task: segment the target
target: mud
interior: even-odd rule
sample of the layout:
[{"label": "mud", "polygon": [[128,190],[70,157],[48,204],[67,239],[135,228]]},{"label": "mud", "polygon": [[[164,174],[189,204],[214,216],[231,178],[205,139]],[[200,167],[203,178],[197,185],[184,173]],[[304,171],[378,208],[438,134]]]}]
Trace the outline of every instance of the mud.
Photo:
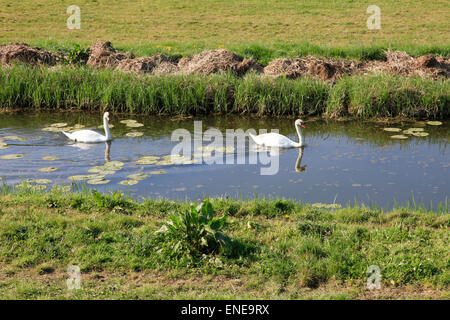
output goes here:
[{"label": "mud", "polygon": [[[215,73],[231,72],[239,76],[251,72],[270,77],[286,77],[292,79],[308,76],[317,78],[326,81],[333,82],[345,75],[376,73],[387,73],[436,79],[443,78],[448,79],[450,75],[450,59],[439,57],[429,54],[415,58],[405,52],[387,50],[385,61],[373,60],[364,62],[347,60],[318,58],[310,56],[299,58],[279,58],[272,61],[264,68],[254,60],[245,58],[225,49],[207,50],[192,56],[179,59],[161,54],[157,54],[152,56],[136,57],[129,53],[118,52],[111,43],[103,41],[95,43],[90,47],[87,65],[98,68],[109,68],[129,72],[141,73],[153,75],[162,74],[196,74],[207,75]],[[54,65],[59,62],[58,54],[47,51],[21,43],[12,43],[0,46],[0,57],[2,65],[10,64],[14,59],[32,65]]]},{"label": "mud", "polygon": [[13,60],[19,61],[23,63],[34,65],[47,65],[51,66],[55,65],[57,60],[57,56],[48,51],[41,49],[37,47],[32,47],[25,43],[14,42],[7,45],[0,45],[0,60],[2,65],[10,64]]},{"label": "mud", "polygon": [[232,72],[241,76],[248,72],[253,71],[259,73],[263,71],[263,67],[251,59],[245,59],[238,55],[225,49],[219,49],[215,50],[206,50],[191,57],[185,57],[180,60],[178,65],[182,73],[187,74],[191,74],[195,73],[207,75],[208,74],[222,72]]}]

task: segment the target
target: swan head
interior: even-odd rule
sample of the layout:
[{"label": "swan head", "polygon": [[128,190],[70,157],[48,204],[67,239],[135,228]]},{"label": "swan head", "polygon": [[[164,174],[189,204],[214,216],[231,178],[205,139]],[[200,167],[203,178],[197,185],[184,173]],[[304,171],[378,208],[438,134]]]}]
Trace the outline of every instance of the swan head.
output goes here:
[{"label": "swan head", "polygon": [[306,128],[306,127],[303,120],[299,119],[298,118],[295,122],[296,127],[297,126],[301,126],[302,128]]},{"label": "swan head", "polygon": [[109,117],[109,112],[105,112],[103,117],[104,119],[109,121],[110,120]]}]

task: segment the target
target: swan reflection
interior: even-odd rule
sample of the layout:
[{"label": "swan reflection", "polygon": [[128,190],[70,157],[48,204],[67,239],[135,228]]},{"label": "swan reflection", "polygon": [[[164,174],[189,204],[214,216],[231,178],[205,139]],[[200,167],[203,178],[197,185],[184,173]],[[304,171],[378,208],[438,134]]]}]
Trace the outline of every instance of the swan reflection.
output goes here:
[{"label": "swan reflection", "polygon": [[[87,143],[78,142],[76,143],[67,145],[69,146],[79,148],[79,149],[84,151],[92,149],[93,147],[97,147],[98,145],[99,144]],[[110,160],[111,145],[111,141],[107,141],[106,143],[105,141],[105,149],[104,158],[106,162],[109,162]]]},{"label": "swan reflection", "polygon": [[306,165],[301,166],[302,156],[303,158],[304,147],[300,147],[299,149],[298,147],[298,155],[295,166],[295,171],[299,173],[304,172],[306,169]]}]

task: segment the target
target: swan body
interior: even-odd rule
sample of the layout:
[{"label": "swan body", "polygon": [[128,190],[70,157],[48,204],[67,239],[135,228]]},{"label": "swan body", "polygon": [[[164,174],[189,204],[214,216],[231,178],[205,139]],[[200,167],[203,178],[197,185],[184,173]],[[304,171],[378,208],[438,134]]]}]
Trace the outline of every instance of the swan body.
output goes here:
[{"label": "swan body", "polygon": [[103,116],[103,124],[105,131],[105,136],[95,131],[91,130],[82,130],[76,131],[72,133],[65,132],[61,132],[68,137],[68,138],[77,142],[88,143],[97,143],[102,142],[111,141],[111,134],[109,128],[109,113],[105,112]]},{"label": "swan body", "polygon": [[301,127],[305,128],[304,123],[302,120],[299,119],[295,121],[295,125],[299,139],[299,142],[295,142],[283,135],[276,133],[269,133],[261,134],[256,136],[250,133],[249,135],[255,143],[259,145],[263,145],[267,147],[290,148],[296,148],[304,146],[303,141],[303,136],[302,132],[300,128]]}]

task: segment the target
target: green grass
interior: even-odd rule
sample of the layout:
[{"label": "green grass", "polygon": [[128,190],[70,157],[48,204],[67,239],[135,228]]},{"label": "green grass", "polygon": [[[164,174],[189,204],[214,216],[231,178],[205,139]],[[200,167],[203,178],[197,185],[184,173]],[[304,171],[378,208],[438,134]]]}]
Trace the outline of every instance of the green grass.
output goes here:
[{"label": "green grass", "polygon": [[[0,294],[1,298],[26,299],[52,298],[85,299],[112,298],[135,299],[141,298],[222,299],[264,298],[275,299],[331,298],[336,299],[375,298],[448,298],[450,261],[448,255],[450,218],[447,204],[441,207],[442,213],[430,211],[421,206],[398,208],[388,212],[363,206],[339,208],[316,206],[283,199],[238,201],[220,198],[210,200],[217,216],[229,217],[222,230],[231,238],[231,250],[209,252],[202,256],[172,255],[155,247],[156,231],[168,220],[171,213],[180,213],[190,208],[190,203],[148,199],[138,202],[128,197],[115,194],[98,195],[87,190],[80,192],[67,192],[57,189],[42,193],[24,189],[17,191],[3,186],[0,198]],[[79,265],[82,273],[82,290],[67,291],[65,269],[71,265]],[[366,290],[366,271],[369,265],[378,265],[381,269],[382,279],[380,292]]]},{"label": "green grass", "polygon": [[5,27],[0,30],[0,42],[23,41],[49,48],[71,48],[76,42],[86,47],[98,40],[108,40],[121,49],[129,50],[141,55],[162,52],[177,55],[190,55],[205,49],[224,47],[247,57],[252,57],[263,63],[280,56],[295,56],[309,54],[351,58],[379,57],[390,44],[393,49],[405,50],[412,54],[435,53],[448,56],[450,51],[450,6],[448,1],[416,0],[395,1],[379,0],[376,4],[381,9],[381,30],[368,30],[365,23],[370,15],[365,12],[370,3],[364,0],[342,1],[322,0],[318,1],[300,0],[267,1],[251,0],[243,2],[236,0],[220,1],[203,0],[197,1],[175,0],[166,1],[158,0],[131,1],[79,0],[76,4],[81,8],[81,30],[69,30],[66,26],[67,15],[66,10],[68,6],[74,4],[69,1],[29,0],[19,1],[5,0],[0,15],[0,21]]},{"label": "green grass", "polygon": [[173,115],[196,115],[220,113],[256,114],[262,116],[294,116],[323,115],[327,117],[349,116],[358,118],[393,117],[426,118],[447,118],[450,112],[449,103],[450,81],[422,79],[418,77],[406,77],[390,75],[373,75],[347,77],[339,80],[334,86],[308,77],[292,80],[284,78],[270,79],[251,74],[241,78],[228,74],[204,76],[194,75],[187,76],[177,75],[149,77],[108,70],[93,69],[88,67],[63,67],[54,69],[15,65],[11,67],[0,69],[0,108],[19,110],[32,109],[77,110],[101,111],[107,108],[112,112],[146,114]]}]

